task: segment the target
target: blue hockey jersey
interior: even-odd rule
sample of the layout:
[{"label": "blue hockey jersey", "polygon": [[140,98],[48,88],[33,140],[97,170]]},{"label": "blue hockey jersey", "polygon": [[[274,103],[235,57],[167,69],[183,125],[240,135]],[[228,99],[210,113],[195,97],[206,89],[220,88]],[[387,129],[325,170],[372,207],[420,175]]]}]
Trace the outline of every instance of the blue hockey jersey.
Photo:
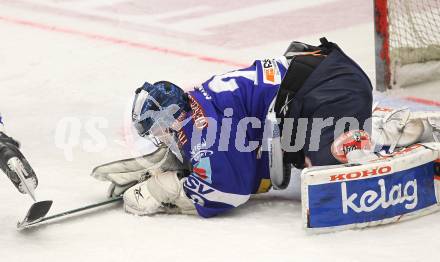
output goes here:
[{"label": "blue hockey jersey", "polygon": [[[245,203],[252,194],[266,191],[270,188],[269,157],[263,142],[267,136],[264,132],[265,122],[269,108],[276,96],[282,80],[287,72],[288,64],[285,56],[277,59],[268,59],[258,60],[248,68],[231,72],[213,77],[189,93],[191,112],[186,116],[190,119],[178,133],[179,141],[186,159],[192,163],[193,171],[184,183],[184,189],[187,196],[193,200],[200,217],[210,217]],[[311,161],[313,165],[329,165],[338,163],[332,154],[330,148],[334,138],[342,134],[346,129],[336,129],[336,121],[348,117],[356,117],[360,126],[348,126],[349,129],[358,129],[365,125],[368,132],[368,121],[371,117],[372,97],[372,86],[367,76],[360,67],[336,46],[321,64],[311,73],[290,104],[293,119],[306,118],[311,123],[317,118],[322,119],[332,118],[333,125],[326,126],[321,130],[318,141],[312,141],[312,124],[307,127],[304,153]],[[318,142],[318,150],[308,147],[311,142]]]},{"label": "blue hockey jersey", "polygon": [[244,203],[248,200],[251,194],[267,191],[270,187],[268,159],[268,152],[259,150],[263,136],[264,125],[268,109],[276,95],[288,65],[285,56],[278,59],[267,59],[255,61],[253,65],[248,68],[231,72],[213,77],[189,93],[191,112],[188,116],[192,118],[178,134],[184,155],[191,163],[193,167],[193,171],[184,184],[184,189],[188,197],[194,201],[198,213],[203,217],[210,217]]}]

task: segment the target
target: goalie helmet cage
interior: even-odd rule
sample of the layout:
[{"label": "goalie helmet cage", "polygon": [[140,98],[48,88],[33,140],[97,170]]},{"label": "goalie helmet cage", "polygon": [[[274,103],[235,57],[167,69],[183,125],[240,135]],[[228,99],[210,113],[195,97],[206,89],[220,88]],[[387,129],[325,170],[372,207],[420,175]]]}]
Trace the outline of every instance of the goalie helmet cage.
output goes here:
[{"label": "goalie helmet cage", "polygon": [[440,79],[440,0],[374,0],[375,20],[376,78],[376,89],[380,91],[385,91],[392,88],[412,85],[437,79]]}]

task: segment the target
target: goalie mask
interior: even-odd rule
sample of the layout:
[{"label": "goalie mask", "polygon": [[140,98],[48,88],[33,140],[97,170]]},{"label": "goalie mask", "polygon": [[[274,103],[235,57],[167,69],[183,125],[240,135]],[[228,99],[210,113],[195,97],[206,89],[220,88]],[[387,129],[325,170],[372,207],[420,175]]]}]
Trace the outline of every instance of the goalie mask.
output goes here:
[{"label": "goalie mask", "polygon": [[158,147],[164,144],[173,152],[180,161],[184,161],[183,160],[177,141],[176,131],[178,131],[178,118],[190,110],[188,104],[186,95],[182,89],[172,83],[165,81],[161,81],[153,84],[146,83],[140,88],[136,89],[132,112],[132,121],[139,135],[148,139],[154,143]]}]

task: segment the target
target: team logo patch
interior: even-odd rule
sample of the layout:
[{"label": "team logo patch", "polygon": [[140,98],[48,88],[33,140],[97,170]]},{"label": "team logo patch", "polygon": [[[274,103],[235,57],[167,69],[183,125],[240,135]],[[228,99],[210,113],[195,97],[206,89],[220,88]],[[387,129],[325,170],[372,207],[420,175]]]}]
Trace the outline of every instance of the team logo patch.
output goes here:
[{"label": "team logo patch", "polygon": [[261,61],[263,73],[263,82],[267,84],[278,84],[281,82],[281,78],[276,61],[271,59],[265,59]]},{"label": "team logo patch", "polygon": [[210,160],[211,159],[207,157],[205,158],[201,158],[199,162],[193,167],[193,173],[205,182],[212,183],[211,177],[212,175]]},{"label": "team logo patch", "polygon": [[208,149],[206,139],[203,139],[203,140],[191,149],[191,161],[198,162],[199,162],[201,158],[209,157],[209,156],[213,155],[214,152],[213,151]]}]

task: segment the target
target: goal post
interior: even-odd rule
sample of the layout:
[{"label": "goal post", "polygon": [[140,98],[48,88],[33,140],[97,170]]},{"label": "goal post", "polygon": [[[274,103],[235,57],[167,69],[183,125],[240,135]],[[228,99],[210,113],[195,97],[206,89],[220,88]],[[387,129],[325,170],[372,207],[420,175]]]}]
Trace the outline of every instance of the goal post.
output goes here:
[{"label": "goal post", "polygon": [[376,90],[383,91],[398,87],[403,87],[433,80],[440,79],[440,0],[374,0],[376,75]]}]

